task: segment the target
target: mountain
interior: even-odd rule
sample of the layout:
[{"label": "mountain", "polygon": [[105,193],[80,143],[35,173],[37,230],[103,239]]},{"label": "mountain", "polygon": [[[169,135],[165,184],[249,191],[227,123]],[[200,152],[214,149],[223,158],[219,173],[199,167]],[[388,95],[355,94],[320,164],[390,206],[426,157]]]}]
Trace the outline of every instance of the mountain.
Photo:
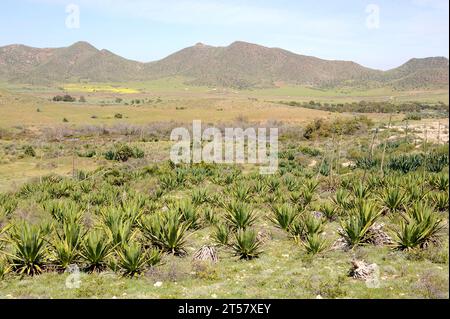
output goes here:
[{"label": "mountain", "polygon": [[20,45],[14,45],[0,48],[0,77],[3,76],[7,80],[15,82],[36,83],[71,82],[83,79],[99,82],[115,81],[126,81],[135,79],[137,74],[141,72],[143,64],[125,59],[106,50],[99,50],[88,43],[84,42],[78,42],[66,48],[46,49],[38,49]]},{"label": "mountain", "polygon": [[181,50],[159,61],[144,63],[128,60],[105,50],[99,50],[86,42],[78,42],[66,48],[40,49],[19,45],[12,45],[0,48],[0,80],[15,82],[40,84],[45,83],[72,82],[83,80],[97,82],[118,82],[146,80],[177,76],[183,76],[189,84],[241,88],[264,87],[287,84],[303,85],[316,87],[359,86],[371,87],[390,86],[401,89],[420,88],[432,86],[448,86],[448,59],[443,57],[412,59],[400,67],[387,71],[374,70],[350,61],[325,60],[310,56],[301,55],[277,48],[270,48],[245,42],[237,41],[226,47],[214,47],[200,43]]}]

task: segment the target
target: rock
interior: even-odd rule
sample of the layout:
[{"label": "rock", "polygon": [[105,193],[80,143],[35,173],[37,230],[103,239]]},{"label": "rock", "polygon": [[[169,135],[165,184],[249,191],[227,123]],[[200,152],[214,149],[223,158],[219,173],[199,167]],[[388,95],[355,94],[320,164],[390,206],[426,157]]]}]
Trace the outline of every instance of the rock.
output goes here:
[{"label": "rock", "polygon": [[164,284],[163,283],[159,281],[155,283],[154,286],[155,287],[160,287]]}]

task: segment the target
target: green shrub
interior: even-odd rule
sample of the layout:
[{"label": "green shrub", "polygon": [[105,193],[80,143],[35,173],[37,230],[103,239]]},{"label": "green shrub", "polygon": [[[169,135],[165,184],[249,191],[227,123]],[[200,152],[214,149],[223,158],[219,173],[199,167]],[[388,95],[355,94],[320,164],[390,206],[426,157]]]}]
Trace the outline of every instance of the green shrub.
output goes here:
[{"label": "green shrub", "polygon": [[112,149],[106,151],[104,155],[107,160],[112,160],[124,162],[128,161],[128,159],[133,158],[143,158],[145,155],[144,151],[140,149],[137,147],[131,147],[125,144],[119,144],[121,145],[117,145]]},{"label": "green shrub", "polygon": [[31,157],[35,157],[36,155],[36,153],[34,149],[31,145],[26,145],[24,148],[24,154],[27,156]]}]

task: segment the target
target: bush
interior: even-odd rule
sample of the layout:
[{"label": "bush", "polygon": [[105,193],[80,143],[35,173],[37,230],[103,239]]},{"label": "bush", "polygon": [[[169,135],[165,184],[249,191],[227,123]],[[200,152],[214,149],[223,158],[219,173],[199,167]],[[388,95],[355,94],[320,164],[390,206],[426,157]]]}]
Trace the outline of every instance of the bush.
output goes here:
[{"label": "bush", "polygon": [[129,158],[143,158],[145,154],[143,150],[142,150],[137,147],[131,147],[125,144],[121,144],[112,149],[107,151],[104,155],[107,160],[112,160],[124,162],[128,161]]},{"label": "bush", "polygon": [[331,122],[320,119],[316,120],[306,126],[303,136],[307,139],[311,139],[319,137],[330,137],[333,135],[350,135],[354,134],[359,131],[364,131],[373,125],[373,122],[365,116],[360,116],[350,119],[337,119]]},{"label": "bush", "polygon": [[75,102],[76,100],[77,99],[69,95],[60,96],[58,95],[56,96],[54,96],[52,100],[56,102]]},{"label": "bush", "polygon": [[420,120],[422,119],[422,115],[418,113],[409,113],[407,114],[406,114],[403,120],[403,121],[412,120]]},{"label": "bush", "polygon": [[35,157],[36,155],[36,153],[34,149],[31,145],[28,145],[24,147],[24,153],[26,156]]}]

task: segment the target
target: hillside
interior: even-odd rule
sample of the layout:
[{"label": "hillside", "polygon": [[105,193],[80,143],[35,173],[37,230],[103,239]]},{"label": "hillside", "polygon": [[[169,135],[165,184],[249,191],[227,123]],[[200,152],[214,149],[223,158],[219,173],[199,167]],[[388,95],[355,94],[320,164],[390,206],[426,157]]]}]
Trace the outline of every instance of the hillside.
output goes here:
[{"label": "hillside", "polygon": [[128,60],[105,50],[99,50],[85,42],[78,42],[66,48],[40,49],[19,45],[12,45],[0,48],[0,80],[23,83],[40,84],[44,83],[75,82],[82,80],[96,82],[116,82],[135,81],[177,76],[185,77],[189,84],[240,88],[267,87],[285,84],[319,87],[352,86],[378,87],[389,86],[400,89],[412,89],[430,87],[444,87],[448,85],[448,59],[443,57],[412,59],[400,67],[385,72],[364,67],[354,62],[346,61],[325,60],[310,56],[301,55],[277,48],[270,48],[254,44],[237,41],[226,47],[214,47],[199,43],[194,46],[183,49],[159,61],[144,63]]}]

